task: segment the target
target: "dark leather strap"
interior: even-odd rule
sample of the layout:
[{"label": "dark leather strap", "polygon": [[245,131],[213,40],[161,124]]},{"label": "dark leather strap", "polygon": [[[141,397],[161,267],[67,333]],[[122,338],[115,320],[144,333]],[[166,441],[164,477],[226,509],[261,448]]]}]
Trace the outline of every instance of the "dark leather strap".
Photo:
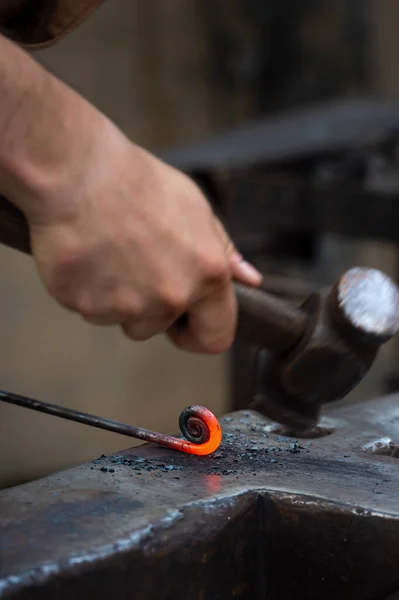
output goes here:
[{"label": "dark leather strap", "polygon": [[0,196],[0,243],[23,252],[30,254],[31,252],[30,235],[27,220],[22,212],[2,196]]}]

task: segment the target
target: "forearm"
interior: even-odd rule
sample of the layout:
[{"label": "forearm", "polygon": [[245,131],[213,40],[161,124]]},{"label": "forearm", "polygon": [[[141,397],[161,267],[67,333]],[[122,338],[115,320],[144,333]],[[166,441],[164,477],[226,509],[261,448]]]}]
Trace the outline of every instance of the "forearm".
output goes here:
[{"label": "forearm", "polygon": [[71,89],[39,65],[27,53],[0,35],[0,192],[27,214],[42,210],[41,201],[46,195],[46,191],[67,176],[74,164],[78,164],[79,158],[90,152],[91,137],[88,132],[105,121],[100,114]]}]

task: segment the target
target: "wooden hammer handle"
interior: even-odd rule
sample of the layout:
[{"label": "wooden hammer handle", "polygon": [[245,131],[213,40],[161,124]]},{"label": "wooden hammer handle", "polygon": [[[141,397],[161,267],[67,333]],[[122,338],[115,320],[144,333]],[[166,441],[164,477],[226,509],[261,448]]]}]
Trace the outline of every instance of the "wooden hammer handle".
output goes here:
[{"label": "wooden hammer handle", "polygon": [[235,282],[234,286],[238,304],[238,314],[236,336],[255,345],[269,350],[279,356],[289,351],[298,344],[305,335],[308,325],[308,315],[288,302],[261,289],[251,288]]}]

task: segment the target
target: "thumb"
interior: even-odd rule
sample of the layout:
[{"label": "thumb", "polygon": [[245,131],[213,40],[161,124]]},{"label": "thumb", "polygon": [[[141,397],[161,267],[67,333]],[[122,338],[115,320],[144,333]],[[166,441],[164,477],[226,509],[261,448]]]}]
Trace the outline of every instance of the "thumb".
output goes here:
[{"label": "thumb", "polygon": [[232,271],[232,278],[251,287],[258,287],[261,283],[263,278],[260,272],[252,265],[246,261],[244,259],[227,233],[221,222],[215,217],[215,224],[218,234],[222,240],[222,242],[226,249],[226,253],[229,254]]}]

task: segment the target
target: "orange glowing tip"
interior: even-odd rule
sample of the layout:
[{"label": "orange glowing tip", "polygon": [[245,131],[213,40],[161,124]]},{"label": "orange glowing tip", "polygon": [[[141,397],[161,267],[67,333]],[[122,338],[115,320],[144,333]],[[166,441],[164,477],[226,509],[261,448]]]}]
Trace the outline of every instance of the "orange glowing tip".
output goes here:
[{"label": "orange glowing tip", "polygon": [[158,438],[154,442],[162,446],[180,451],[189,454],[201,456],[209,455],[218,449],[222,440],[222,432],[220,424],[217,418],[211,411],[204,407],[197,405],[193,405],[184,409],[179,418],[179,426],[183,436],[187,439],[182,439],[167,435],[163,435],[159,434]]}]

